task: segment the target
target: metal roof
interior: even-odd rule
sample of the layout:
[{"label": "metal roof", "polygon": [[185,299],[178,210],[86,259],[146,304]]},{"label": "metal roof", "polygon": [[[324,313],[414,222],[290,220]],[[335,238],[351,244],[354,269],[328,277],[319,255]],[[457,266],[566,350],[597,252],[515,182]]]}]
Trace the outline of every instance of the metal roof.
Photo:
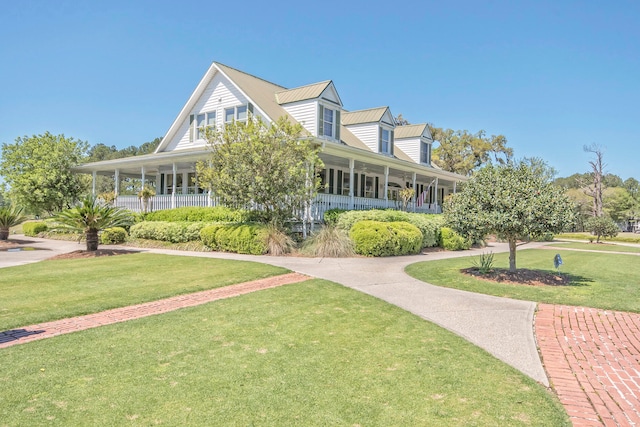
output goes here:
[{"label": "metal roof", "polygon": [[427,128],[427,124],[417,124],[413,125],[396,126],[394,130],[394,139],[413,138],[418,138],[422,136],[425,132],[425,128]]},{"label": "metal roof", "polygon": [[318,98],[331,83],[331,80],[320,82],[276,93],[276,101],[280,104],[285,104],[305,100]]},{"label": "metal roof", "polygon": [[385,113],[388,109],[388,107],[380,107],[376,108],[349,112],[343,112],[341,118],[342,124],[346,126],[350,125],[367,123],[371,123],[380,122]]}]

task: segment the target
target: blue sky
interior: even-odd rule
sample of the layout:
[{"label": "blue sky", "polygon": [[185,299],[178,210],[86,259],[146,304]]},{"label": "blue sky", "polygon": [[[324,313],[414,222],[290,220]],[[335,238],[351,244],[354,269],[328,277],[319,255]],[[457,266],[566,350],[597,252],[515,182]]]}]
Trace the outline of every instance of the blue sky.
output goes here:
[{"label": "blue sky", "polygon": [[329,79],[334,81],[346,109],[353,110],[388,105],[394,115],[401,114],[412,123],[429,122],[441,127],[505,135],[517,157],[542,157],[563,176],[586,171],[591,157],[582,147],[595,142],[604,148],[609,173],[640,179],[640,8],[636,1],[407,1],[403,2],[359,1],[186,2],[170,1],[19,1],[1,2],[0,19],[0,143],[11,143],[19,136],[50,132],[88,141],[121,147],[143,143],[165,133],[212,61],[218,61],[290,88]]}]

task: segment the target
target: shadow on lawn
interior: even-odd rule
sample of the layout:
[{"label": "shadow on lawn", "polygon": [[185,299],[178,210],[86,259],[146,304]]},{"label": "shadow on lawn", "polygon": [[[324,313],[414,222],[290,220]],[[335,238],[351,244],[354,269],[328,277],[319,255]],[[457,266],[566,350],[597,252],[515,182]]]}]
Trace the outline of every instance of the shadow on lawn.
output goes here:
[{"label": "shadow on lawn", "polygon": [[506,269],[501,269],[495,268],[483,275],[476,266],[459,270],[463,274],[468,275],[480,280],[501,283],[516,284],[532,286],[569,286],[574,287],[583,286],[587,286],[594,281],[587,277],[566,273],[558,273],[545,270],[533,270],[520,268],[514,272],[510,272]]},{"label": "shadow on lawn", "polygon": [[19,340],[19,339],[33,335],[37,335],[46,332],[45,330],[34,330],[18,329],[9,330],[0,332],[0,344],[8,343],[14,341]]}]

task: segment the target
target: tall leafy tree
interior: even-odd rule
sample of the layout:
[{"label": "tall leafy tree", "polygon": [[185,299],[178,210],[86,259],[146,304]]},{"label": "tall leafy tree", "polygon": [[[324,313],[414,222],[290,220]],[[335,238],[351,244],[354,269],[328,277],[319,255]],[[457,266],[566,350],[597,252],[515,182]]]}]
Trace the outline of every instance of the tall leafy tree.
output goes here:
[{"label": "tall leafy tree", "polygon": [[297,212],[308,210],[319,186],[319,179],[316,172],[321,163],[318,154],[319,148],[303,135],[302,125],[290,123],[286,118],[267,124],[258,119],[252,119],[245,122],[236,122],[225,125],[224,131],[207,130],[207,137],[211,151],[209,160],[197,164],[198,178],[201,185],[211,188],[224,204],[235,207],[257,207],[264,213],[265,220],[279,226],[297,216]]},{"label": "tall leafy tree", "polygon": [[474,134],[464,130],[441,129],[430,125],[430,130],[435,141],[439,141],[439,146],[433,150],[433,160],[435,164],[445,170],[467,176],[482,166],[490,163],[505,164],[513,157],[513,149],[508,147],[506,137],[502,135],[487,136],[485,131],[481,130]]},{"label": "tall leafy tree", "polygon": [[71,169],[82,161],[87,148],[87,143],[60,135],[55,135],[48,132],[41,135],[18,137],[13,144],[3,144],[0,162],[0,171],[9,189],[9,197],[19,205],[23,206],[29,211],[35,213],[47,212],[54,213],[72,204],[80,195],[85,190],[85,186],[78,174],[73,173]]},{"label": "tall leafy tree", "polygon": [[476,238],[481,238],[490,233],[494,233],[506,239],[509,244],[509,271],[516,272],[516,242],[524,236],[536,237],[549,233],[561,232],[573,224],[575,217],[572,204],[564,194],[562,189],[553,185],[544,175],[539,173],[526,162],[514,164],[485,166],[473,175],[461,191],[446,200],[444,214],[447,222],[460,233]]}]

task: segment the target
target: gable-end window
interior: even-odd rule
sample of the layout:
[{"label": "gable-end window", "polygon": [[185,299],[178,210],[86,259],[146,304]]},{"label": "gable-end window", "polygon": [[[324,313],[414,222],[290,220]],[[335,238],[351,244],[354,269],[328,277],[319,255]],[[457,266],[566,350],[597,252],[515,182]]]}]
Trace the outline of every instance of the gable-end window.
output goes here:
[{"label": "gable-end window", "polygon": [[393,154],[393,131],[388,130],[380,127],[379,138],[379,152],[386,154]]},{"label": "gable-end window", "polygon": [[420,159],[421,163],[430,164],[431,152],[431,145],[425,142],[421,142],[420,157]]},{"label": "gable-end window", "polygon": [[190,114],[189,131],[189,141],[193,143],[195,135],[195,139],[205,139],[205,129],[208,127],[212,128],[215,126],[216,116],[215,110],[214,112],[208,112],[197,114]]},{"label": "gable-end window", "polygon": [[319,104],[318,125],[318,136],[322,138],[322,136],[340,140],[340,111],[329,108]]},{"label": "gable-end window", "polygon": [[249,103],[246,104],[228,108],[225,108],[224,113],[224,123],[230,123],[236,121],[246,122],[248,117],[253,114],[253,104]]}]

